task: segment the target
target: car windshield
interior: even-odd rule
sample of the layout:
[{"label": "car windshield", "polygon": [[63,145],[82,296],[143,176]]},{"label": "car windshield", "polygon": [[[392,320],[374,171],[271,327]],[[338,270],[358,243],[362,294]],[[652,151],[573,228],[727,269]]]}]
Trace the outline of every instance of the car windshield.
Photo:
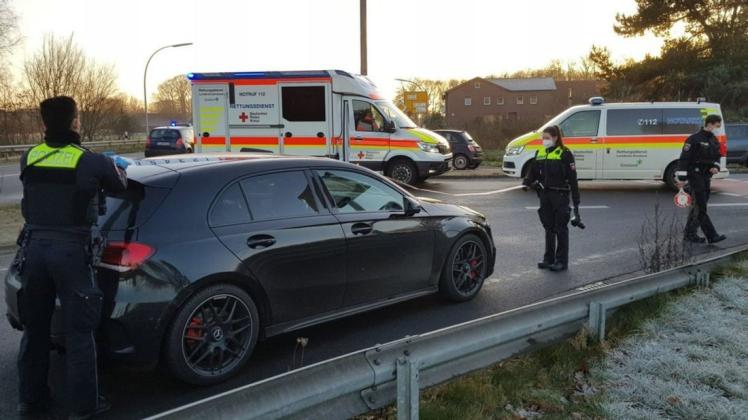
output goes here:
[{"label": "car windshield", "polygon": [[390,120],[395,122],[399,128],[417,128],[417,125],[405,114],[400,110],[392,103],[388,101],[380,101],[376,103],[379,107]]}]

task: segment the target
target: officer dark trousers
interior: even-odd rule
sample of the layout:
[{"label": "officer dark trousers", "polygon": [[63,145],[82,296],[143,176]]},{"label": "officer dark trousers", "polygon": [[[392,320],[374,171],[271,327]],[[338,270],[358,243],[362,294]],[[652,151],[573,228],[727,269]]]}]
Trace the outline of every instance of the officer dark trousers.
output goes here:
[{"label": "officer dark trousers", "polygon": [[87,240],[68,236],[67,240],[41,233],[32,232],[28,244],[19,299],[19,310],[24,329],[18,360],[18,367],[20,379],[20,401],[28,403],[41,403],[49,399],[48,377],[50,350],[50,325],[55,306],[55,296],[59,297],[61,303],[64,328],[66,353],[65,397],[72,412],[91,412],[97,408],[98,392],[96,354],[94,332],[98,324],[101,310],[102,295],[96,284],[91,265]]},{"label": "officer dark trousers", "polygon": [[718,234],[707,212],[707,207],[710,196],[710,192],[711,176],[707,170],[701,170],[700,167],[698,172],[689,173],[688,179],[692,195],[693,193],[694,202],[691,208],[686,226],[685,231],[687,237],[696,237],[699,226],[706,237],[707,238],[715,238]]},{"label": "officer dark trousers", "polygon": [[540,207],[538,211],[541,223],[545,230],[545,247],[544,262],[549,264],[558,263],[564,265],[568,265],[569,232],[568,228],[568,224],[570,220],[570,208],[569,193],[564,191],[545,190],[539,193],[540,199]]}]

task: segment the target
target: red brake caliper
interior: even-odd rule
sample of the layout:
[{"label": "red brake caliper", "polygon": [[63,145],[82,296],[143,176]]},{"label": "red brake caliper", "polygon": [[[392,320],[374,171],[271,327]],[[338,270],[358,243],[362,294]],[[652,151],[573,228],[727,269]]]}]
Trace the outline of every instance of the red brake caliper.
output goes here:
[{"label": "red brake caliper", "polygon": [[204,326],[201,319],[197,317],[193,317],[188,327],[186,334],[186,338],[189,339],[197,340],[203,337],[204,332],[203,329],[198,327]]},{"label": "red brake caliper", "polygon": [[471,271],[470,274],[471,279],[474,279],[477,275],[476,271],[474,270],[476,267],[478,263],[477,259],[474,259],[470,260]]}]

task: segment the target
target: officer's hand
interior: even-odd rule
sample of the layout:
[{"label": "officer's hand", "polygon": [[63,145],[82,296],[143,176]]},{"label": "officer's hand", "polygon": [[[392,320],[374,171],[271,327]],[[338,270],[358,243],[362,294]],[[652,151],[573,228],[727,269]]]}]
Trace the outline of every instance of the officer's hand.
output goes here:
[{"label": "officer's hand", "polygon": [[575,220],[580,221],[581,219],[580,213],[579,210],[579,206],[577,205],[575,205],[573,210],[574,214],[574,216]]},{"label": "officer's hand", "polygon": [[711,168],[709,172],[711,173],[709,174],[715,175],[719,173],[719,168],[713,168],[715,167]]},{"label": "officer's hand", "polygon": [[676,182],[676,186],[679,190],[680,189],[684,188],[685,184],[686,184],[685,181],[677,180]]},{"label": "officer's hand", "polygon": [[126,158],[119,156],[113,156],[112,158],[114,162],[117,167],[123,170],[126,170],[129,165],[130,167],[130,162]]}]

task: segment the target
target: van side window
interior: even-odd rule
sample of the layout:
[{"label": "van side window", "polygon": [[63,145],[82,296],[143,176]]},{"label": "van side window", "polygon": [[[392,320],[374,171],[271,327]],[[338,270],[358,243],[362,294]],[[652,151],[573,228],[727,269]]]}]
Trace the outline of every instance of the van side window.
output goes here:
[{"label": "van side window", "polygon": [[663,134],[680,134],[689,135],[699,131],[702,126],[704,121],[700,109],[694,108],[668,109],[663,109]]},{"label": "van side window", "polygon": [[570,116],[559,125],[562,131],[564,137],[590,137],[597,136],[600,118],[600,110],[592,110],[590,111],[580,111]]},{"label": "van side window", "polygon": [[380,132],[383,130],[384,122],[384,118],[377,108],[371,104],[365,101],[353,100],[352,105],[353,110],[355,131],[364,132]]},{"label": "van side window", "polygon": [[303,122],[326,121],[325,90],[324,86],[282,86],[282,116],[287,121],[298,121]]},{"label": "van side window", "polygon": [[608,110],[607,135],[655,135],[662,134],[663,118],[663,114],[662,109],[612,109]]},{"label": "van side window", "polygon": [[251,220],[247,204],[244,196],[238,184],[234,184],[222,192],[214,204],[209,217],[210,226],[225,226],[246,223]]}]

